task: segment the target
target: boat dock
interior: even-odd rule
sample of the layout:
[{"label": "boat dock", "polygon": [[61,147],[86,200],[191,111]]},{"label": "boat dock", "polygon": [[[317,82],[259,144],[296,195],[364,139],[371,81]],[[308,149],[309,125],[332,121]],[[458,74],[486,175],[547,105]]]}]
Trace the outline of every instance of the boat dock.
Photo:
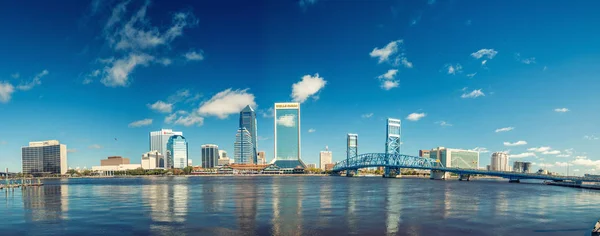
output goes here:
[{"label": "boat dock", "polygon": [[35,179],[19,179],[21,180],[15,179],[15,180],[6,178],[8,179],[5,180],[5,184],[0,184],[0,189],[13,189],[17,188],[36,187],[44,185],[42,184],[39,178]]}]

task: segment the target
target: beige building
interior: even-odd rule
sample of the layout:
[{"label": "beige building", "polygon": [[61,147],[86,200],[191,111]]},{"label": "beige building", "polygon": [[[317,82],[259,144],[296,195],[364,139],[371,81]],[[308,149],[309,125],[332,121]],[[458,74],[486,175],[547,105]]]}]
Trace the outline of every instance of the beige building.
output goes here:
[{"label": "beige building", "polygon": [[326,170],[326,165],[332,163],[332,152],[328,150],[328,146],[326,146],[326,150],[320,152],[320,163],[319,168],[323,170]]},{"label": "beige building", "polygon": [[262,164],[266,164],[266,155],[265,151],[259,151],[257,154],[257,161],[258,163],[256,164],[264,165]]},{"label": "beige building", "polygon": [[327,171],[332,170],[335,164],[333,163],[329,163],[331,164],[325,164],[325,171]]},{"label": "beige building", "polygon": [[154,150],[143,154],[141,160],[141,165],[143,169],[155,169],[160,168],[160,164],[161,160],[164,161],[164,159],[163,155],[156,150]]},{"label": "beige building", "polygon": [[419,150],[419,157],[424,157],[429,158],[430,156],[430,150]]},{"label": "beige building", "polygon": [[104,160],[101,160],[101,166],[111,166],[125,164],[130,164],[130,162],[129,158],[124,158],[120,156],[111,156]]}]

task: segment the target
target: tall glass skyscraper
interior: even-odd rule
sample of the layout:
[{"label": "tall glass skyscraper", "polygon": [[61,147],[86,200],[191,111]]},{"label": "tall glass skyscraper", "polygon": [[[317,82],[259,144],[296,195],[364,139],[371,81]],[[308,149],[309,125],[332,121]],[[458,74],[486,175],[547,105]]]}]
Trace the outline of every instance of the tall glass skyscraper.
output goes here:
[{"label": "tall glass skyscraper", "polygon": [[170,129],[162,129],[159,131],[154,131],[150,132],[150,146],[149,151],[153,151],[156,150],[164,157],[159,160],[157,160],[158,164],[157,168],[158,167],[165,168],[166,164],[164,158],[168,156],[166,155],[167,147],[167,141],[168,143],[170,137],[175,135],[179,135],[181,136],[184,134],[181,132],[174,131]]},{"label": "tall glass skyscraper", "polygon": [[298,167],[306,168],[306,166],[301,159],[300,122],[300,103],[275,103],[274,126],[274,149],[275,157],[272,162],[272,163],[281,168],[288,169]]},{"label": "tall glass skyscraper", "polygon": [[183,136],[179,135],[175,135],[170,137],[167,143],[167,161],[166,168],[179,168],[181,169],[186,167],[188,163],[188,144],[186,140]]},{"label": "tall glass skyscraper", "polygon": [[56,140],[47,140],[49,141],[30,142],[28,147],[22,147],[22,173],[27,174],[66,174],[67,170],[67,149],[66,145],[60,143]]},{"label": "tall glass skyscraper", "polygon": [[236,164],[257,164],[254,162],[255,154],[254,147],[251,142],[252,137],[249,131],[245,128],[239,128],[236,135],[236,140],[234,144],[234,159]]},{"label": "tall glass skyscraper", "polygon": [[257,148],[258,150],[257,144],[258,146],[257,139],[257,125],[256,114],[254,110],[248,105],[240,112],[239,124],[239,128],[243,128],[247,129],[251,136],[250,140],[252,144],[253,155],[252,159],[253,163],[258,163],[257,158]]},{"label": "tall glass skyscraper", "polygon": [[217,145],[211,144],[206,144],[201,146],[201,156],[202,162],[201,166],[204,168],[213,168],[218,165],[219,154],[219,150]]}]

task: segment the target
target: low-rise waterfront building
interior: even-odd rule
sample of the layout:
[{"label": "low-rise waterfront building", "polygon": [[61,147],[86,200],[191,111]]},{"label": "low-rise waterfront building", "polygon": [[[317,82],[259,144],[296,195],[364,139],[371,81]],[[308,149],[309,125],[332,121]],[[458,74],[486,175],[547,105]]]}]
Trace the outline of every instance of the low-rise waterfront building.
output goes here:
[{"label": "low-rise waterfront building", "polygon": [[265,151],[259,151],[257,154],[257,158],[258,162],[257,164],[266,164],[266,155]]},{"label": "low-rise waterfront building", "polygon": [[218,161],[217,165],[219,166],[223,166],[231,164],[231,162],[229,158],[225,157],[226,158],[219,158]]},{"label": "low-rise waterfront building", "polygon": [[308,169],[312,168],[314,168],[312,169],[316,168],[316,164],[312,163],[308,163],[310,164],[307,164],[307,168],[310,168]]},{"label": "low-rise waterfront building", "polygon": [[101,160],[101,166],[111,166],[125,164],[130,164],[130,162],[129,158],[124,158],[120,156],[109,156],[107,159]]},{"label": "low-rise waterfront building", "polygon": [[328,150],[328,146],[326,146],[325,149],[325,151],[320,151],[319,159],[319,168],[323,170],[325,170],[325,165],[328,164],[332,163],[332,152]]},{"label": "low-rise waterfront building", "polygon": [[161,167],[160,162],[165,159],[164,158],[162,154],[157,151],[159,150],[154,150],[143,154],[141,160],[141,165],[143,169],[157,169]]},{"label": "low-rise waterfront building", "polygon": [[142,164],[121,164],[117,165],[99,166],[93,166],[91,170],[101,175],[109,176],[114,175],[114,172],[119,171],[136,170],[134,169],[142,168]]}]

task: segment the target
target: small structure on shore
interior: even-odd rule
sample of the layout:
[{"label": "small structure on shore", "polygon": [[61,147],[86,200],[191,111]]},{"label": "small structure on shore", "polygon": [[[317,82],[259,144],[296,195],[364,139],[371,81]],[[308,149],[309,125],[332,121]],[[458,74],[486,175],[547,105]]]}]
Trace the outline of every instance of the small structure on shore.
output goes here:
[{"label": "small structure on shore", "polygon": [[592,231],[592,236],[600,236],[600,219],[595,225],[594,229]]}]

